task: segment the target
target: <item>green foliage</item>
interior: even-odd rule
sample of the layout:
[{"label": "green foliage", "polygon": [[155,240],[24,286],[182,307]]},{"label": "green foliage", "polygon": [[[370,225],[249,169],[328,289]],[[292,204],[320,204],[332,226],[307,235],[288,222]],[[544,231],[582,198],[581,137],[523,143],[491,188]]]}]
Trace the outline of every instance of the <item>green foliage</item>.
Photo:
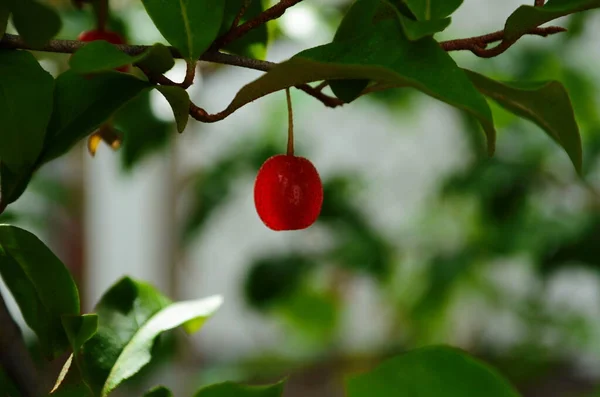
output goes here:
[{"label": "green foliage", "polygon": [[123,143],[120,149],[123,167],[128,170],[141,161],[147,156],[164,147],[168,141],[169,132],[171,128],[170,124],[158,119],[154,114],[150,106],[150,91],[144,91],[127,103],[114,114],[113,121],[114,125],[119,131],[123,132]]},{"label": "green foliage", "polygon": [[[195,332],[201,327],[205,320],[213,314],[221,304],[221,297],[213,297],[200,300],[172,303],[155,289],[147,284],[124,278],[113,286],[102,298],[96,307],[98,328],[95,333],[95,317],[83,317],[79,320],[68,321],[68,332],[73,345],[77,367],[71,371],[80,371],[86,384],[94,395],[106,396],[121,383],[134,375],[151,361],[154,342],[161,333],[183,325],[190,332]],[[68,362],[62,372],[68,371],[71,363]],[[84,342],[78,353],[77,346]],[[74,387],[67,383],[66,387]]]},{"label": "green foliage", "polygon": [[505,24],[505,39],[510,40],[516,40],[529,30],[552,20],[578,12],[600,7],[600,1],[596,0],[576,0],[572,1],[558,0],[550,0],[542,7],[536,7],[524,5],[519,7],[514,13],[510,15]]},{"label": "green foliage", "polygon": [[28,231],[12,226],[0,225],[0,273],[17,302],[27,324],[37,335],[42,349],[45,355],[50,358],[55,358],[62,354],[69,346],[69,342],[61,323],[61,316],[66,315],[74,315],[79,313],[79,298],[77,288],[68,270],[58,258],[36,237]]},{"label": "green foliage", "polygon": [[[42,149],[46,129],[52,110],[54,81],[50,74],[44,71],[31,53],[24,51],[0,51],[0,90],[3,94],[0,98],[0,118],[2,122],[2,143],[0,147],[0,158],[3,164],[15,172],[34,164]],[[36,112],[36,117],[30,117],[30,113],[33,108]]]},{"label": "green foliage", "polygon": [[117,49],[115,45],[109,43],[103,40],[97,40],[87,44],[77,51],[72,57],[69,62],[71,69],[75,72],[81,74],[88,74],[109,71],[122,66],[138,63],[148,66],[153,73],[160,74],[164,73],[169,70],[174,66],[174,60],[170,52],[167,47],[159,43],[156,44],[141,54],[136,56],[131,56]]},{"label": "green foliage", "polygon": [[46,5],[34,0],[7,0],[12,14],[12,19],[14,26],[25,42],[35,47],[40,47],[45,44],[60,31],[62,23],[58,14],[51,8]]},{"label": "green foliage", "polygon": [[554,81],[534,83],[522,83],[517,82],[503,83],[498,82],[476,73],[467,71],[469,77],[481,92],[515,114],[532,121],[542,128],[552,138],[566,150],[576,170],[581,174],[582,168],[582,145],[578,127],[569,96],[561,82]]},{"label": "green foliage", "polygon": [[405,2],[410,9],[414,14],[418,20],[429,20],[442,19],[452,14],[455,10],[459,8],[463,1],[464,0],[405,0]]},{"label": "green foliage", "polygon": [[118,109],[145,89],[150,88],[150,84],[131,75],[117,72],[109,72],[91,77],[81,76],[71,71],[67,71],[59,76],[56,81],[54,109],[47,133],[43,159],[44,163],[60,156],[66,152],[77,142],[90,134],[112,115]]},{"label": "green foliage", "polygon": [[149,390],[146,394],[145,392],[144,397],[171,397],[173,396],[170,390],[164,387],[160,386],[159,386]]},{"label": "green foliage", "polygon": [[369,373],[353,376],[347,382],[347,397],[385,397],[395,395],[400,391],[407,397],[437,397],[441,396],[454,397],[470,396],[503,397],[518,397],[517,392],[491,368],[456,349],[444,347],[431,347],[415,350],[391,359],[382,364]]},{"label": "green foliage", "polygon": [[209,47],[218,34],[222,23],[225,5],[224,1],[200,0],[183,0],[166,2],[162,0],[142,0],[144,6],[158,29],[168,42],[180,51],[184,58],[191,61],[198,59],[203,52]]},{"label": "green foliage", "polygon": [[189,117],[190,98],[186,90],[182,88],[173,86],[158,86],[156,89],[164,96],[172,107],[178,132],[183,132],[187,124]]},{"label": "green foliage", "polygon": [[74,354],[77,355],[84,343],[94,336],[98,328],[98,316],[95,314],[86,314],[81,316],[67,315],[63,315],[61,320]]},{"label": "green foliage", "polygon": [[273,385],[263,386],[245,386],[230,382],[226,382],[209,386],[208,386],[198,391],[193,397],[227,397],[231,396],[242,397],[281,397],[285,386],[284,381]]}]

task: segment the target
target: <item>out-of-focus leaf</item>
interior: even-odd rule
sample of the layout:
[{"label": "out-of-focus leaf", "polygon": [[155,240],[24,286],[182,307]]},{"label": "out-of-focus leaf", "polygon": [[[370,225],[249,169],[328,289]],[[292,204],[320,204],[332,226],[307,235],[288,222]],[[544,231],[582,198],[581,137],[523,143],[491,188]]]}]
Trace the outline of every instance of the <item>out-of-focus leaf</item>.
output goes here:
[{"label": "out-of-focus leaf", "polygon": [[7,25],[8,23],[10,13],[9,4],[6,2],[2,2],[0,5],[0,37],[1,37],[5,34]]},{"label": "out-of-focus leaf", "polygon": [[151,84],[126,73],[108,72],[88,78],[68,70],[56,79],[56,84],[53,114],[48,129],[43,155],[43,162],[47,162],[58,157],[66,152],[80,140],[86,137],[96,129],[120,108],[144,90],[150,88]]},{"label": "out-of-focus leaf", "polygon": [[113,119],[113,124],[118,130],[123,132],[123,142],[120,150],[121,154],[121,161],[124,169],[130,170],[147,156],[156,151],[164,147],[168,142],[170,128],[170,124],[158,119],[151,109],[150,100],[150,92],[145,91],[130,101],[117,111]]},{"label": "out-of-focus leaf", "polygon": [[347,397],[387,397],[401,394],[406,397],[462,397],[466,396],[481,397],[518,397],[519,395],[509,383],[492,368],[457,349],[446,347],[429,347],[411,351],[386,361],[368,373],[352,376],[346,383]]},{"label": "out-of-focus leaf", "polygon": [[171,397],[173,396],[170,390],[165,387],[161,386],[157,386],[144,394],[144,397]]},{"label": "out-of-focus leaf", "polygon": [[287,299],[295,293],[307,271],[312,267],[313,263],[310,259],[302,256],[287,256],[287,257],[263,259],[256,262],[252,265],[245,281],[244,289],[247,302],[252,306],[258,309],[266,309],[282,300]]},{"label": "out-of-focus leaf", "polygon": [[189,117],[190,98],[186,90],[182,88],[173,86],[157,86],[156,88],[168,101],[173,111],[176,122],[178,132],[183,132],[187,124]]},{"label": "out-of-focus leaf", "polygon": [[565,149],[578,173],[582,172],[582,145],[579,130],[569,96],[562,84],[556,81],[528,83],[518,82],[501,83],[467,70],[468,76],[482,93],[495,101],[508,110],[519,116],[534,122],[539,126],[559,144]]},{"label": "out-of-focus leaf", "polygon": [[600,0],[550,0],[542,7],[536,7],[528,5],[522,5],[510,15],[505,24],[505,34],[504,36],[506,40],[515,41],[531,29],[550,21],[568,15],[578,12],[600,7]]},{"label": "out-of-focus leaf", "polygon": [[201,0],[185,0],[166,2],[162,0],[141,0],[147,12],[158,29],[168,42],[176,48],[189,61],[196,61],[217,37],[222,24],[225,6],[225,1]]},{"label": "out-of-focus leaf", "polygon": [[74,72],[81,74],[88,74],[106,71],[110,71],[119,67],[136,63],[140,63],[151,68],[151,72],[161,74],[166,72],[174,66],[174,60],[172,54],[164,44],[157,43],[141,54],[136,56],[131,56],[121,51],[114,45],[102,40],[98,40],[88,43],[76,52],[69,60],[69,65]]},{"label": "out-of-focus leaf", "polygon": [[301,331],[310,338],[314,338],[320,340],[328,340],[333,334],[338,323],[338,308],[334,298],[325,294],[305,289],[299,289],[289,297],[280,301],[275,303],[275,309],[290,325],[295,330]]},{"label": "out-of-focus leaf", "polygon": [[41,47],[56,35],[60,31],[62,24],[59,15],[51,8],[37,1],[31,0],[8,0],[12,14],[12,20],[16,30],[25,42],[35,47]]},{"label": "out-of-focus leaf", "polygon": [[194,397],[229,397],[233,396],[238,397],[281,397],[283,394],[285,383],[281,382],[273,385],[263,386],[247,386],[238,384],[231,382],[226,382],[224,383],[216,384],[205,387],[201,389],[194,394]]},{"label": "out-of-focus leaf", "polygon": [[[0,50],[0,118],[2,125],[2,133],[0,137],[0,161],[14,172],[21,173],[22,169],[33,166],[41,152],[46,130],[52,111],[53,100],[54,80],[50,74],[43,70],[33,55],[27,51]],[[35,115],[31,116],[34,110]]]},{"label": "out-of-focus leaf", "polygon": [[34,235],[22,229],[8,225],[0,225],[0,274],[14,297],[28,326],[35,332],[38,337],[42,350],[47,357],[53,359],[62,354],[69,346],[68,338],[62,326],[61,319],[62,315],[75,315],[79,313],[79,298],[77,288],[68,270],[60,260]]}]

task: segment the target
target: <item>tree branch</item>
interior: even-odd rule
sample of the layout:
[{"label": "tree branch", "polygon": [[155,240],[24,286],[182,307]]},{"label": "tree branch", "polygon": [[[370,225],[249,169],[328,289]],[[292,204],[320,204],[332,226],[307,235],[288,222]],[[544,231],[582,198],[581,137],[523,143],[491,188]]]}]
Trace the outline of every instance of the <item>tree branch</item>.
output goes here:
[{"label": "tree branch", "polygon": [[[504,40],[504,30],[484,35],[468,38],[445,41],[440,43],[441,47],[446,51],[469,50],[479,57],[488,58],[497,56],[504,52],[514,44],[517,40]],[[549,35],[567,31],[565,28],[554,26],[541,28],[541,27],[534,28],[525,34],[534,35],[545,37]],[[498,41],[502,41],[496,46],[489,49],[486,48],[488,45]]]},{"label": "tree branch", "polygon": [[278,3],[263,12],[255,18],[246,22],[243,24],[229,31],[215,41],[211,47],[212,50],[217,50],[223,47],[246,34],[250,31],[266,23],[271,20],[281,17],[287,9],[302,1],[303,0],[280,0]]},{"label": "tree branch", "polygon": [[41,383],[35,366],[23,339],[22,332],[10,314],[1,293],[0,295],[0,364],[14,384],[24,397],[36,397],[41,396]]}]

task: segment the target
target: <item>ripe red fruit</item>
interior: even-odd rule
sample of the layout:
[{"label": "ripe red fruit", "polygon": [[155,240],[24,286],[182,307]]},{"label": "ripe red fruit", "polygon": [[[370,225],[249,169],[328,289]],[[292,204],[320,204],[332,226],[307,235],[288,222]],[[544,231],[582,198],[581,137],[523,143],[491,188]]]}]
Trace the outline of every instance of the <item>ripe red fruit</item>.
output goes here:
[{"label": "ripe red fruit", "polygon": [[313,224],[319,216],[323,200],[323,188],[318,172],[311,162],[305,158],[291,155],[277,155],[270,158],[261,166],[256,179],[254,189],[254,197],[257,213],[266,226],[275,231],[305,229]]},{"label": "ripe red fruit", "polygon": [[[79,35],[78,40],[88,42],[99,40],[104,40],[112,44],[126,44],[125,41],[118,33],[110,31],[102,30],[92,30],[90,31],[84,31]],[[123,66],[115,69],[122,72],[128,72],[128,66]]]}]

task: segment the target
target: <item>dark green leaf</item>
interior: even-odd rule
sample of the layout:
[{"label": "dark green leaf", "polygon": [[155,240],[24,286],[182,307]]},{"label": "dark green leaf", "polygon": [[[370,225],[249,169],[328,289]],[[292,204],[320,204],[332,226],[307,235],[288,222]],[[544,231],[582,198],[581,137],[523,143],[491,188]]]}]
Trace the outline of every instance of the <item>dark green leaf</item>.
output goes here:
[{"label": "dark green leaf", "polygon": [[282,382],[272,385],[264,386],[247,386],[241,385],[231,382],[225,382],[223,383],[211,385],[201,389],[193,397],[229,397],[233,396],[238,397],[281,397],[283,393],[285,384]]},{"label": "dark green leaf", "polygon": [[[268,39],[268,30],[266,24],[262,24],[245,35],[226,46],[224,50],[240,55],[252,57],[258,59],[263,59],[266,55],[266,50]],[[238,14],[244,3],[250,1],[249,6],[240,22],[243,23],[257,16],[265,10],[268,2],[264,0],[227,0],[225,4],[224,16],[220,31],[220,35],[226,33],[232,25],[234,19]]]},{"label": "dark green leaf", "polygon": [[544,7],[535,7],[526,5],[522,5],[510,15],[505,24],[505,40],[515,41],[529,30],[552,20],[574,13],[600,7],[600,0],[549,0]]},{"label": "dark green leaf", "polygon": [[207,50],[212,43],[217,38],[222,23],[225,6],[225,1],[201,0],[181,0],[175,1],[153,0],[142,0],[147,12],[158,29],[168,42],[180,51],[184,58],[190,61],[198,59],[203,52]]},{"label": "dark green leaf", "polygon": [[8,23],[10,13],[9,6],[7,2],[4,2],[0,3],[0,37],[1,37],[5,34],[7,25]]},{"label": "dark green leaf", "polygon": [[69,347],[69,342],[61,322],[61,315],[75,315],[79,313],[79,300],[77,288],[68,270],[58,258],[34,235],[22,229],[7,225],[0,225],[0,273],[17,302],[26,322],[39,338],[40,344],[45,355],[50,358],[56,358]]},{"label": "dark green leaf", "polygon": [[403,0],[419,20],[425,21],[426,20],[431,20],[442,19],[450,15],[459,8],[463,1],[464,0]]},{"label": "dark green leaf", "polygon": [[87,383],[95,393],[105,396],[122,382],[135,374],[151,360],[152,356],[151,352],[153,344],[159,334],[193,320],[204,320],[215,312],[222,302],[220,296],[194,301],[181,302],[173,304],[150,285],[125,278],[112,287],[103,297],[96,308],[99,320],[98,332],[83,345],[79,362]]},{"label": "dark green leaf", "polygon": [[258,79],[242,88],[225,111],[230,113],[255,99],[290,86],[316,81],[340,79],[366,79],[399,87],[413,87],[431,96],[467,112],[476,117],[484,129],[488,139],[488,150],[491,155],[495,147],[495,132],[490,109],[485,99],[476,89],[466,75],[433,39],[426,38],[416,42],[411,42],[405,39],[397,21],[387,20],[379,23],[368,37],[340,42],[309,49],[298,54],[290,60],[280,64]]},{"label": "dark green leaf", "polygon": [[162,44],[156,42],[150,49],[143,58],[137,61],[137,64],[151,73],[156,75],[163,74],[173,68],[175,61],[170,49]]},{"label": "dark green leaf", "polygon": [[168,48],[161,44],[156,44],[142,54],[135,56],[131,56],[121,51],[114,45],[102,40],[97,40],[87,44],[76,52],[71,58],[69,62],[71,69],[80,74],[87,74],[113,70],[119,67],[145,61],[144,65],[146,65],[152,68],[152,72],[161,74],[172,68],[174,64],[174,60]]},{"label": "dark green leaf", "polygon": [[150,91],[144,91],[120,109],[115,115],[113,121],[116,128],[123,132],[123,143],[120,149],[122,162],[124,169],[130,169],[148,155],[159,149],[164,147],[167,143],[171,124],[158,119],[152,111],[150,104]]},{"label": "dark green leaf", "polygon": [[97,332],[98,324],[98,316],[95,314],[86,314],[74,316],[72,315],[62,316],[62,323],[67,335],[74,353],[77,354],[82,345],[88,340]]},{"label": "dark green leaf", "polygon": [[384,397],[395,396],[401,393],[403,397],[462,397],[466,396],[479,397],[519,397],[517,393],[510,384],[491,368],[457,349],[445,347],[429,347],[411,351],[386,361],[370,372],[352,377],[347,381],[347,397]]},{"label": "dark green leaf", "polygon": [[418,40],[424,37],[431,36],[438,32],[445,30],[451,24],[451,18],[447,18],[439,17],[414,20],[404,15],[399,7],[394,4],[399,2],[397,1],[392,1],[382,0],[375,20],[379,18],[393,17],[397,18],[401,23],[404,32],[407,38],[412,41]]},{"label": "dark green leaf", "polygon": [[582,145],[579,130],[569,96],[566,90],[560,82],[555,81],[524,83],[514,82],[498,82],[476,73],[467,70],[468,76],[478,89],[484,94],[514,114],[532,121],[539,126],[552,138],[565,149],[579,174],[582,169]]},{"label": "dark green leaf", "polygon": [[8,0],[11,2],[12,20],[16,30],[25,42],[35,47],[39,47],[44,45],[60,31],[61,27],[61,20],[58,14],[51,8],[41,3],[31,0]]},{"label": "dark green leaf", "polygon": [[161,386],[157,386],[144,394],[144,397],[171,397],[173,396],[170,390],[165,387]]},{"label": "dark green leaf", "polygon": [[0,207],[5,207],[9,204],[17,200],[24,192],[32,178],[33,168],[19,170],[18,172],[13,172],[6,166],[0,163]]},{"label": "dark green leaf", "polygon": [[5,50],[0,52],[0,120],[2,120],[2,129],[0,137],[0,158],[3,164],[15,172],[34,164],[41,151],[47,126],[52,111],[54,80],[51,75],[42,69],[37,61],[30,52],[24,51]]},{"label": "dark green leaf", "polygon": [[246,300],[251,305],[258,309],[264,309],[276,304],[280,301],[289,299],[295,293],[303,278],[311,267],[312,263],[308,258],[301,256],[287,256],[279,258],[272,258],[260,260],[253,264],[246,278],[244,287]]},{"label": "dark green leaf", "polygon": [[104,122],[118,109],[145,89],[152,87],[150,83],[141,80],[129,74],[116,72],[109,72],[91,77],[85,77],[68,70],[57,78],[55,92],[54,109],[47,133],[43,157],[43,162],[49,161],[65,153],[80,140],[92,133],[100,124]]},{"label": "dark green leaf", "polygon": [[157,86],[156,88],[168,101],[173,111],[176,122],[178,132],[183,132],[187,124],[189,117],[190,100],[187,91],[182,88],[173,86]]},{"label": "dark green leaf", "polygon": [[3,397],[22,397],[21,393],[17,389],[13,382],[2,368],[0,366],[0,389],[4,394],[0,394]]}]

